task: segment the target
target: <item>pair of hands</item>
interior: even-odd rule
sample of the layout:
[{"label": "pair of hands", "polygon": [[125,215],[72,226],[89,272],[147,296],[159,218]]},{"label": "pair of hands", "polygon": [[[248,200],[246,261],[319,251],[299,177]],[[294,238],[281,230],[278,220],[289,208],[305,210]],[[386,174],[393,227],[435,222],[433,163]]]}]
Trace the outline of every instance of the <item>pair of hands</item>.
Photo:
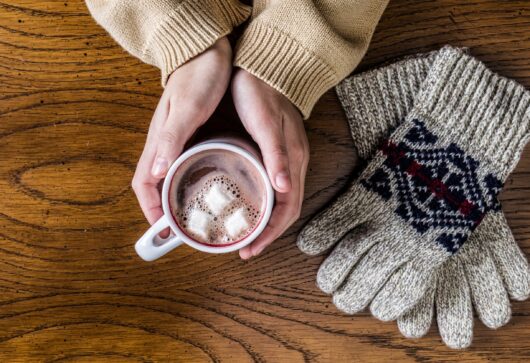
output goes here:
[{"label": "pair of hands", "polygon": [[[133,178],[132,186],[145,216],[150,224],[155,223],[163,214],[158,186],[172,163],[182,152],[185,144],[198,128],[205,123],[214,112],[230,83],[232,72],[232,50],[227,38],[221,38],[212,47],[174,71],[170,77],[153,116],[149,129],[146,143]],[[299,218],[303,198],[305,177],[309,158],[309,147],[301,116],[296,107],[283,95],[245,70],[237,69],[232,78],[231,87],[235,108],[245,128],[260,148],[265,166],[274,189],[276,202],[271,218],[265,230],[253,243],[239,251],[241,258],[246,259],[259,254]]]}]

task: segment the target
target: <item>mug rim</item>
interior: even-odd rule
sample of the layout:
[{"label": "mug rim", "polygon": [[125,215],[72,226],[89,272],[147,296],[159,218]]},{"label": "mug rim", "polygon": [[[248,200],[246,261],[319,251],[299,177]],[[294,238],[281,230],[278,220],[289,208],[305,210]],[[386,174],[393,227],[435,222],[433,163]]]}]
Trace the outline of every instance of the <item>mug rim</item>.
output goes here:
[{"label": "mug rim", "polygon": [[[164,180],[162,191],[162,205],[164,213],[167,217],[168,223],[173,232],[185,243],[191,247],[203,252],[216,253],[225,253],[238,250],[248,245],[260,235],[267,225],[271,215],[274,202],[274,194],[272,186],[265,169],[261,162],[249,151],[242,147],[220,139],[215,139],[215,141],[205,141],[194,146],[183,153],[171,166]],[[258,223],[251,233],[241,240],[219,246],[211,245],[196,241],[183,231],[176,221],[172,213],[169,201],[170,197],[170,187],[177,170],[184,162],[194,155],[207,150],[224,150],[233,152],[247,159],[258,171],[264,183],[266,195],[264,211]]]}]

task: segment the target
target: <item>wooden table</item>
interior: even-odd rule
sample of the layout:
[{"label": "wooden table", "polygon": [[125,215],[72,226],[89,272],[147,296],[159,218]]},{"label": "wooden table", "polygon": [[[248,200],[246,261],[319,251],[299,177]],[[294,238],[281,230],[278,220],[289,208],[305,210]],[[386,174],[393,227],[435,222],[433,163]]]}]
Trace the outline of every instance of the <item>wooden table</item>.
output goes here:
[{"label": "wooden table", "polygon": [[[134,254],[133,243],[147,227],[129,184],[144,141],[150,118],[161,91],[158,71],[130,57],[91,19],[82,1],[1,0],[0,6],[0,362],[59,361],[104,362],[155,361],[291,362],[308,361],[480,361],[502,359],[512,362],[530,359],[530,302],[513,302],[513,317],[508,326],[493,332],[476,320],[474,346],[463,352],[450,351],[443,345],[434,327],[426,338],[409,341],[400,335],[394,323],[381,323],[365,313],[352,317],[341,314],[314,285],[315,273],[322,259],[303,256],[292,243],[301,225],[344,186],[357,161],[341,108],[331,90],[321,99],[307,125],[311,148],[311,162],[302,219],[259,258],[243,263],[236,254],[211,256],[183,247],[154,263],[144,263]],[[471,47],[474,54],[500,73],[530,86],[530,1],[453,0],[435,1],[394,0],[384,15],[361,70],[403,55],[434,49],[446,43]],[[521,247],[530,255],[530,147],[509,180],[502,197],[507,218]]]}]

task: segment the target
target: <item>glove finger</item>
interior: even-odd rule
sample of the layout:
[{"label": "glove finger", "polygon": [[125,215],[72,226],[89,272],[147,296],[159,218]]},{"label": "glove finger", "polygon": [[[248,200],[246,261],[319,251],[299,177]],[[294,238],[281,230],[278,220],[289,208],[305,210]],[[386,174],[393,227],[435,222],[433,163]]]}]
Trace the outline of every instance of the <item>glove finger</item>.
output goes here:
[{"label": "glove finger", "polygon": [[346,235],[337,245],[329,256],[324,260],[319,269],[317,275],[317,284],[320,289],[327,294],[331,294],[341,285],[348,275],[353,267],[364,253],[376,243],[381,242],[381,232],[377,231],[369,230],[367,226],[361,226]]},{"label": "glove finger", "polygon": [[465,272],[463,266],[458,258],[450,258],[441,268],[437,286],[436,297],[436,305],[438,328],[443,341],[449,347],[455,349],[462,349],[467,347],[472,343],[473,327],[473,313],[469,286],[465,277]]},{"label": "glove finger", "polygon": [[530,270],[528,262],[524,254],[517,244],[505,217],[502,211],[489,213],[473,234],[489,249],[497,270],[502,277],[507,291],[512,299],[522,301],[527,299],[530,294]]},{"label": "glove finger", "polygon": [[481,321],[490,328],[495,329],[505,325],[509,320],[511,316],[511,310],[508,295],[503,285],[502,278],[498,273],[488,250],[482,247],[479,241],[472,235],[456,257],[462,260],[467,279],[470,289],[474,307]]},{"label": "glove finger", "polygon": [[375,297],[370,306],[373,316],[383,321],[390,321],[395,320],[414,307],[419,300],[423,297],[428,287],[434,285],[434,272],[445,256],[439,256],[442,258],[437,258],[429,254],[426,260],[424,253],[418,253],[413,258],[392,275]]},{"label": "glove finger", "polygon": [[446,251],[435,247],[428,241],[424,239],[423,243],[417,243],[414,256],[395,273],[389,279],[378,293],[372,302],[370,308],[373,315],[380,320],[387,321],[395,320],[411,309],[422,298],[429,286],[434,284],[435,271],[443,262],[447,260],[448,256]]},{"label": "glove finger", "polygon": [[[355,266],[343,285],[337,291],[333,296],[333,301],[337,308],[347,313],[352,314],[356,313],[364,309],[370,302],[382,286],[395,271],[411,257],[413,250],[409,244],[401,240],[388,240],[376,244],[362,257],[359,263]],[[397,229],[396,232],[389,234],[395,236],[400,235]]]},{"label": "glove finger", "polygon": [[423,296],[412,309],[397,319],[398,328],[403,335],[408,338],[419,338],[427,334],[430,328],[432,322],[434,307],[434,303],[436,288],[436,278],[434,278],[432,284],[427,289]]},{"label": "glove finger", "polygon": [[385,206],[378,199],[377,195],[367,191],[356,183],[347,192],[342,195],[329,207],[312,219],[302,230],[297,239],[297,245],[302,252],[309,255],[316,255],[325,252],[337,242],[349,231],[367,221],[378,212],[379,208],[373,206]]}]

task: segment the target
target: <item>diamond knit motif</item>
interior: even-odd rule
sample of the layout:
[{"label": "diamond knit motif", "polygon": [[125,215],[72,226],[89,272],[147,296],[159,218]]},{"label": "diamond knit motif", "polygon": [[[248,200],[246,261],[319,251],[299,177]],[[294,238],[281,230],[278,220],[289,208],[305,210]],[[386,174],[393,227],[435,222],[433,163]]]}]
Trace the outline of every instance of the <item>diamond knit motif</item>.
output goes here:
[{"label": "diamond knit motif", "polygon": [[360,181],[365,188],[378,194],[387,202],[394,197],[398,204],[394,212],[413,227],[421,234],[434,233],[437,242],[451,253],[457,252],[469,235],[480,223],[486,212],[493,209],[498,209],[499,205],[496,197],[502,187],[502,183],[492,173],[481,179],[478,177],[479,162],[467,154],[455,144],[444,146],[440,145],[439,138],[427,128],[425,124],[414,118],[412,127],[398,144],[388,140],[380,147],[380,151],[386,157],[382,165],[371,174]]}]

